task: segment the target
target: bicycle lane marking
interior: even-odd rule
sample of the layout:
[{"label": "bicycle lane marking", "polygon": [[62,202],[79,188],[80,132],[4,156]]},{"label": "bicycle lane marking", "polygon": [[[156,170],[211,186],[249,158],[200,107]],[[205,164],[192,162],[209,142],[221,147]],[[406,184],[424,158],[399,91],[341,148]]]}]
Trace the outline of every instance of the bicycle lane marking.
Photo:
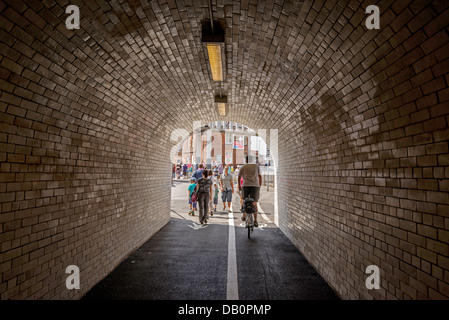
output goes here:
[{"label": "bicycle lane marking", "polygon": [[237,268],[236,247],[235,236],[234,217],[233,212],[228,213],[229,218],[229,222],[228,253],[228,258],[227,281],[227,295],[226,300],[239,300],[238,293],[238,283]]}]

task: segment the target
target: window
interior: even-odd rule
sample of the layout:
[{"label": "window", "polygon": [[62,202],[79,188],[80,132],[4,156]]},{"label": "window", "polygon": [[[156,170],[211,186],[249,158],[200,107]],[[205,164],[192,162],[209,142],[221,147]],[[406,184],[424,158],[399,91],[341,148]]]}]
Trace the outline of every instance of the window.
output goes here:
[{"label": "window", "polygon": [[234,143],[234,137],[232,133],[225,133],[225,144],[228,144],[233,145]]}]

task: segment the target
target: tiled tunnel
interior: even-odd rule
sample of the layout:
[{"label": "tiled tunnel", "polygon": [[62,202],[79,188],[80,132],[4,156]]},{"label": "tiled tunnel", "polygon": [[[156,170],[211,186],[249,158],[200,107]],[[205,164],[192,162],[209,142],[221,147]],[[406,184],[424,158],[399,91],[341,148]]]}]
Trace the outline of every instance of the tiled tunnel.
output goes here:
[{"label": "tiled tunnel", "polygon": [[[170,199],[171,153],[179,144],[181,135],[191,133],[195,125],[218,121],[234,121],[268,134],[276,161],[276,215],[279,228],[342,299],[449,299],[449,25],[449,2],[444,0],[425,1],[415,0],[318,1],[142,0],[60,0],[0,0],[0,299],[79,299],[130,254],[170,221]],[[223,32],[223,81],[213,81],[209,66],[209,56],[202,38],[211,15]],[[77,265],[82,271],[81,290],[67,290],[65,280],[68,265]],[[365,290],[366,268],[371,265],[379,266],[381,283],[379,290]],[[79,29],[67,28],[69,4],[79,7]],[[379,7],[379,28],[369,28],[369,4]],[[220,116],[215,99],[215,95],[227,97],[226,114]]]}]

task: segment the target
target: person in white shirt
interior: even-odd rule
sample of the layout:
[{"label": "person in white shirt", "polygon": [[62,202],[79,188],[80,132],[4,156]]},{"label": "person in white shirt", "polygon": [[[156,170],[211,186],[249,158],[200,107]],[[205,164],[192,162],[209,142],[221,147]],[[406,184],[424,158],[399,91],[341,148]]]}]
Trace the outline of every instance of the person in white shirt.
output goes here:
[{"label": "person in white shirt", "polygon": [[226,165],[220,179],[220,184],[222,195],[223,206],[223,210],[225,210],[226,206],[226,201],[228,204],[228,212],[231,212],[232,208],[232,195],[234,192],[234,186],[233,177],[231,173],[229,173],[229,167],[230,166]]},{"label": "person in white shirt", "polygon": [[[256,211],[254,214],[254,226],[257,227],[258,225],[257,219],[258,209],[257,203],[259,199],[260,191],[260,187],[262,183],[262,177],[260,173],[259,166],[257,163],[249,163],[253,161],[252,156],[247,156],[247,163],[239,170],[238,179],[238,187],[242,192],[242,198],[245,199],[249,196],[249,197],[254,199],[254,204]],[[246,219],[246,214],[247,213],[243,212],[242,220],[245,221]],[[243,186],[241,183],[241,178],[243,178]]]}]

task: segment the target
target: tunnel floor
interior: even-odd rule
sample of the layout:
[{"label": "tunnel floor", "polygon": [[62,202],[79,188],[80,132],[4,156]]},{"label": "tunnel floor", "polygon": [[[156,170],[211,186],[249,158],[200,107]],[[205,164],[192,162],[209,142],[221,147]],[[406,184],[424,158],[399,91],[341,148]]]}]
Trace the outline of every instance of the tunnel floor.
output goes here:
[{"label": "tunnel floor", "polygon": [[233,219],[234,223],[236,267],[238,284],[228,282],[229,216],[228,211],[222,211],[222,204],[220,200],[215,214],[209,218],[208,226],[200,226],[197,212],[194,217],[188,215],[188,206],[186,198],[188,181],[175,181],[172,188],[171,221],[125,260],[114,270],[84,296],[82,300],[226,300],[228,287],[233,285],[238,295],[232,299],[247,300],[338,300],[338,297],[295,247],[276,226],[273,222],[273,193],[262,186],[260,205],[265,215],[258,218],[259,226],[248,240],[246,231],[241,225],[241,214],[238,210],[239,198],[237,194],[233,194]]}]

